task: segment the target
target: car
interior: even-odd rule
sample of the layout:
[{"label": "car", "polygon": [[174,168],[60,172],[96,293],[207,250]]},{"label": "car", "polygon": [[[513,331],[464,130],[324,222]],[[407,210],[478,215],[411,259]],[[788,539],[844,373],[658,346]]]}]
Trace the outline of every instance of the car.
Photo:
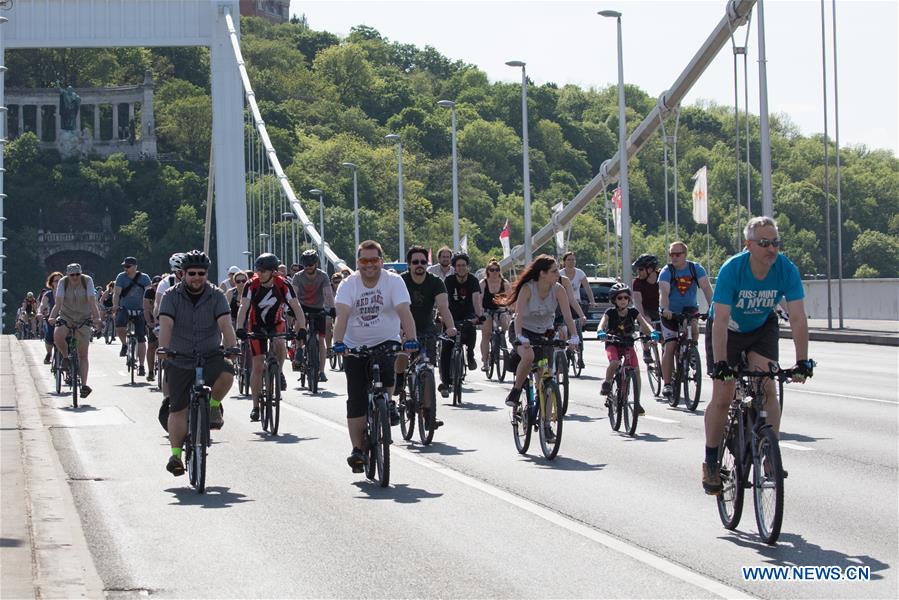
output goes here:
[{"label": "car", "polygon": [[[596,330],[601,320],[604,313],[611,305],[609,298],[609,293],[611,286],[618,282],[615,278],[607,277],[587,277],[587,281],[590,286],[598,306],[595,308],[587,307],[585,311],[587,318],[587,322],[585,326],[585,330]],[[580,291],[582,303],[586,303],[587,299],[583,291]]]}]

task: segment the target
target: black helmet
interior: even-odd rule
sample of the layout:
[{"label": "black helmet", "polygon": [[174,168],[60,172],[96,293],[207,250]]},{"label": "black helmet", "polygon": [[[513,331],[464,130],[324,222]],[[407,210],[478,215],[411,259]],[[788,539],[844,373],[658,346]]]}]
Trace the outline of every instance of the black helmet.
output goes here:
[{"label": "black helmet", "polygon": [[280,262],[277,256],[271,253],[262,253],[256,259],[254,265],[256,270],[264,270],[277,271]]},{"label": "black helmet", "polygon": [[319,259],[317,251],[314,249],[308,249],[303,252],[300,263],[304,266],[308,266],[317,264]]},{"label": "black helmet", "polygon": [[626,283],[619,282],[612,285],[609,292],[609,298],[614,300],[616,296],[622,293],[626,293],[631,296],[631,291],[630,287]]},{"label": "black helmet", "polygon": [[648,253],[644,253],[639,256],[634,262],[632,266],[634,270],[642,268],[654,268],[658,266],[658,260],[656,256]]},{"label": "black helmet", "polygon": [[209,257],[202,251],[197,250],[192,250],[183,254],[181,258],[180,268],[183,270],[187,270],[188,268],[195,267],[203,268],[208,270],[211,264]]},{"label": "black helmet", "polygon": [[470,264],[470,259],[468,254],[464,252],[460,252],[452,256],[451,262],[451,266],[455,267],[457,260],[464,259],[467,264]]}]

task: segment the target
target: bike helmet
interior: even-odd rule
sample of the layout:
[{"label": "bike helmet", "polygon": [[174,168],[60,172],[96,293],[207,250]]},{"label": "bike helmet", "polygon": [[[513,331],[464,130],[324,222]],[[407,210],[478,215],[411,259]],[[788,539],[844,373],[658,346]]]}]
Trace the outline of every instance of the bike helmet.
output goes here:
[{"label": "bike helmet", "polygon": [[648,253],[644,253],[639,256],[634,262],[632,266],[634,270],[642,268],[654,268],[658,266],[658,260],[656,256]]},{"label": "bike helmet", "polygon": [[464,259],[466,263],[470,264],[470,258],[468,254],[463,252],[456,253],[451,259],[451,266],[455,267],[457,260]]},{"label": "bike helmet", "polygon": [[81,274],[82,272],[82,268],[80,264],[76,263],[72,263],[66,266],[66,275]]},{"label": "bike helmet", "polygon": [[184,253],[174,253],[169,259],[169,264],[172,271],[182,270],[181,262],[184,255]]},{"label": "bike helmet", "polygon": [[28,293],[27,291],[26,297],[29,298],[29,299],[34,297],[34,296],[33,292],[29,291]]},{"label": "bike helmet", "polygon": [[186,270],[192,267],[198,267],[208,270],[211,265],[211,261],[205,253],[199,250],[192,250],[182,255],[181,260],[181,269]]},{"label": "bike helmet", "polygon": [[262,253],[256,259],[254,265],[256,270],[266,270],[275,271],[278,269],[280,262],[277,256],[271,253]]},{"label": "bike helmet", "polygon": [[313,249],[308,249],[303,252],[301,259],[301,263],[304,267],[314,265],[318,263],[319,259],[317,251]]},{"label": "bike helmet", "polygon": [[627,284],[619,282],[612,285],[609,292],[609,299],[614,299],[618,294],[625,293],[631,296],[631,289]]}]

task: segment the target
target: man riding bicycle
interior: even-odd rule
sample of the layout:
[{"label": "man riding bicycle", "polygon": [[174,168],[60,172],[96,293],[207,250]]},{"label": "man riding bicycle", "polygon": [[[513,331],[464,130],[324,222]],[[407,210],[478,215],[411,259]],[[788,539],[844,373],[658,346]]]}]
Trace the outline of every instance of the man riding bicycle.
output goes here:
[{"label": "man riding bicycle", "polygon": [[[661,332],[661,317],[659,309],[659,267],[658,259],[653,254],[641,254],[631,266],[637,275],[633,280],[631,286],[633,293],[633,300],[634,306],[643,318],[650,323],[655,330]],[[648,347],[644,346],[643,359],[648,364],[652,361],[652,355]]]},{"label": "man riding bicycle", "polygon": [[123,271],[116,276],[113,297],[113,309],[116,313],[116,332],[122,344],[120,356],[126,356],[126,330],[129,320],[134,321],[134,329],[138,344],[138,361],[139,365],[138,376],[145,376],[146,372],[144,367],[146,352],[146,325],[143,313],[143,306],[144,292],[151,284],[151,278],[137,269],[137,259],[129,256],[122,261]]},{"label": "man riding bicycle", "polygon": [[[449,309],[461,334],[461,340],[466,348],[468,370],[473,371],[478,367],[473,353],[477,334],[472,321],[483,322],[483,308],[480,285],[476,278],[469,273],[469,256],[465,253],[458,253],[452,257],[451,263],[455,273],[444,280],[448,297]],[[453,348],[452,344],[442,344],[440,361],[440,384],[438,388],[444,398],[449,394],[450,365]]]},{"label": "man riding bicycle", "polygon": [[[58,317],[71,326],[76,326],[90,318],[97,328],[101,323],[93,280],[90,276],[84,275],[80,264],[73,263],[66,266],[66,277],[57,284],[55,295],[55,302],[48,319],[49,324],[55,326]],[[74,331],[77,340],[78,360],[80,367],[81,397],[85,398],[93,391],[87,384],[89,369],[88,353],[91,333],[89,324],[83,324]],[[68,349],[66,339],[70,328],[61,326],[54,329],[54,342],[59,353],[63,358],[63,371],[69,370]]]},{"label": "man riding bicycle", "polygon": [[143,302],[144,318],[147,325],[147,381],[154,381],[155,377],[156,355],[158,348],[158,337],[156,331],[158,324],[158,316],[154,314],[154,309],[156,294],[159,285],[163,278],[158,275],[152,278],[150,286],[146,289]]},{"label": "man riding bicycle", "polygon": [[[697,292],[701,288],[710,306],[713,292],[706,271],[701,264],[687,260],[688,248],[683,241],[674,241],[669,248],[669,255],[671,262],[663,268],[659,276],[659,302],[661,310],[661,322],[664,345],[662,364],[663,396],[670,401],[673,393],[671,382],[675,350],[679,334],[679,325],[674,315],[699,315]],[[698,338],[698,323],[694,320],[692,324],[693,340]]]},{"label": "man riding bicycle", "polygon": [[[237,336],[242,339],[248,339],[247,331],[271,334],[284,333],[286,329],[285,307],[289,305],[293,310],[295,317],[294,328],[301,343],[305,338],[305,320],[292,288],[277,271],[279,264],[278,257],[270,253],[262,253],[255,261],[255,274],[251,280],[245,284],[237,317],[237,324],[247,323],[247,328],[238,327]],[[250,339],[250,346],[252,358],[251,386],[253,405],[250,415],[250,421],[255,422],[259,420],[259,400],[261,392],[265,357],[268,342],[273,343],[280,369],[287,355],[286,343],[282,337],[270,340],[260,339]],[[280,377],[282,390],[286,390],[286,380],[282,372]]]},{"label": "man riding bicycle", "polygon": [[[313,332],[317,337],[319,348],[319,358],[323,362],[326,354],[325,336],[326,332],[326,315],[330,315],[333,310],[334,299],[328,275],[318,267],[319,263],[319,257],[317,251],[312,248],[303,252],[301,259],[302,269],[293,276],[292,285],[303,312],[310,317],[306,325],[311,336]],[[319,381],[328,381],[323,368],[319,374]],[[295,366],[299,366],[299,357],[296,357]]]},{"label": "man riding bicycle", "polygon": [[[370,348],[389,341],[401,342],[401,330],[409,340],[403,345],[406,350],[418,350],[416,326],[410,308],[409,292],[401,277],[383,269],[383,250],[377,242],[368,240],[361,243],[356,251],[357,271],[344,279],[339,288],[335,302],[337,314],[334,327],[334,353],[343,354],[349,349],[365,346]],[[362,472],[365,462],[362,446],[367,417],[369,373],[367,361],[351,355],[344,358],[344,366],[347,382],[347,421],[352,450],[347,461],[354,473]],[[385,360],[379,366],[384,388],[391,388],[394,384],[394,366]],[[395,403],[391,403],[391,425],[399,424]]]},{"label": "man riding bicycle", "polygon": [[[802,382],[813,374],[813,362],[808,359],[808,325],[803,302],[804,292],[798,267],[778,251],[783,242],[779,237],[776,223],[771,217],[754,217],[744,228],[745,250],[727,260],[719,270],[706,337],[707,362],[714,365],[712,399],[705,413],[705,459],[702,465],[702,481],[705,492],[712,495],[720,493],[722,486],[718,462],[718,448],[726,426],[729,406],[735,390],[734,369],[739,363],[741,353],[746,352],[749,369],[753,371],[769,371],[769,362],[777,362],[779,357],[779,327],[775,309],[782,298],[786,299],[795,350],[797,375],[792,376],[793,381]],[[773,379],[765,380],[765,408],[768,422],[777,434],[780,424],[780,407],[775,393]]]},{"label": "man riding bicycle", "polygon": [[37,330],[38,302],[33,293],[33,292],[28,291],[22,305],[22,313],[24,320],[31,326],[31,336],[37,336]]},{"label": "man riding bicycle", "polygon": [[187,411],[191,389],[195,382],[194,353],[207,357],[204,369],[204,383],[211,388],[209,404],[209,428],[220,429],[223,425],[222,401],[227,395],[233,382],[234,369],[232,363],[217,353],[222,343],[227,349],[236,346],[235,334],[231,324],[230,312],[223,293],[207,279],[211,261],[203,251],[193,250],[183,255],[181,264],[185,277],[162,298],[159,317],[160,330],[158,336],[161,355],[168,349],[179,354],[166,360],[166,373],[169,407],[167,426],[171,450],[166,469],[175,476],[183,475],[185,469],[181,459],[182,445],[187,434]]}]

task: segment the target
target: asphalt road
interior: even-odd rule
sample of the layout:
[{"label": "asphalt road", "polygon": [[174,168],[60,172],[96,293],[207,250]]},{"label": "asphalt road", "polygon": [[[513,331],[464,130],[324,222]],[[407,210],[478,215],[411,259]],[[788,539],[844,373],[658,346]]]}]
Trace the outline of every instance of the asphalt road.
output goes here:
[{"label": "asphalt road", "polygon": [[[481,372],[470,374],[461,408],[440,404],[440,416],[446,423],[430,447],[401,441],[396,427],[390,488],[382,489],[351,473],[344,460],[350,446],[345,429],[344,374],[333,372],[317,398],[295,388],[287,393],[279,437],[271,438],[248,420],[249,400],[235,396],[226,401],[225,428],[217,434],[209,457],[208,494],[201,496],[164,470],[169,445],[155,418],[161,396],[152,384],[129,385],[117,346],[91,345],[93,395],[75,412],[64,397],[52,395],[49,370],[41,364],[42,343],[24,342],[56,449],[68,478],[96,568],[110,596],[211,597],[704,597],[715,596],[896,598],[899,551],[897,489],[897,370],[899,349],[887,347],[812,342],[810,354],[820,365],[809,384],[788,386],[781,449],[788,473],[783,531],[777,546],[765,546],[757,538],[750,494],[737,532],[721,527],[713,499],[702,493],[703,411],[712,386],[705,381],[702,404],[694,415],[644,396],[647,412],[634,439],[611,431],[599,400],[599,377],[607,364],[600,344],[588,344],[585,377],[574,381],[560,455],[547,462],[534,442],[527,457],[516,453],[504,398],[509,385],[486,381]],[[869,566],[871,581],[744,581],[741,566]],[[782,357],[793,358],[791,340],[781,340]]]}]

